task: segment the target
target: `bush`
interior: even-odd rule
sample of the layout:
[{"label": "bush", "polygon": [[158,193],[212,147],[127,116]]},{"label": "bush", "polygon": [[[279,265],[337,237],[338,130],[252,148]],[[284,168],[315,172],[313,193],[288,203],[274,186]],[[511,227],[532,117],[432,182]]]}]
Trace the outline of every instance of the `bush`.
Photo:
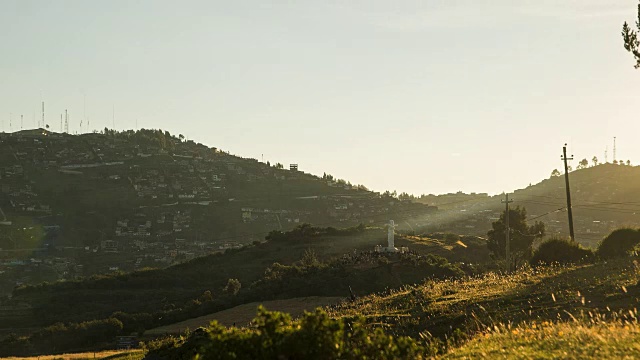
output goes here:
[{"label": "bush", "polygon": [[598,256],[604,259],[627,256],[640,242],[640,231],[630,228],[616,229],[612,232],[599,243],[596,253]]},{"label": "bush", "polygon": [[535,250],[530,262],[532,265],[558,263],[564,264],[569,263],[577,263],[589,259],[593,257],[593,253],[591,250],[584,248],[579,244],[577,242],[559,238],[553,238],[544,242]]},{"label": "bush", "polygon": [[224,292],[228,294],[235,295],[240,291],[241,287],[241,282],[237,279],[228,279],[228,281],[226,285],[223,290]]},{"label": "bush", "polygon": [[318,309],[312,313],[306,312],[299,321],[292,321],[288,314],[267,311],[259,306],[257,317],[253,320],[254,328],[227,328],[213,321],[209,328],[191,336],[185,340],[170,339],[162,343],[149,344],[147,358],[162,359],[180,359],[191,358],[198,352],[200,359],[358,359],[418,359],[426,352],[425,348],[414,339],[407,337],[396,337],[386,334],[381,328],[369,329],[364,318],[346,319],[331,319],[325,311]]}]

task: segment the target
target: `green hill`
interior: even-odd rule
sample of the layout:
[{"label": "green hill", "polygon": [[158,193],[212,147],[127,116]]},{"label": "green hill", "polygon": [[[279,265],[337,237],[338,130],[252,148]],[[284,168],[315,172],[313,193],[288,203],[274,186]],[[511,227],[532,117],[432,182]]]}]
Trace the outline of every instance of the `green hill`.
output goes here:
[{"label": "green hill", "polygon": [[[626,226],[637,227],[640,223],[640,173],[640,167],[607,163],[595,166],[570,172],[570,183],[576,240],[585,245],[593,247],[607,234],[614,229]],[[415,200],[437,206],[441,210],[435,216],[416,221],[422,224],[421,231],[431,232],[436,231],[449,231],[461,234],[484,235],[504,209],[504,205],[500,203],[504,196],[490,196],[486,194],[467,194],[459,193],[436,196],[425,196]],[[566,196],[564,175],[544,180],[540,183],[517,190],[509,197],[514,200],[513,206],[519,205],[526,207],[529,219],[537,217],[547,225],[547,235],[569,236],[566,208]]]},{"label": "green hill", "polygon": [[117,132],[106,129],[101,133],[76,135],[60,134],[42,130],[0,134],[0,296],[7,294],[17,285],[38,283],[44,281],[69,280],[117,271],[133,271],[148,267],[159,268],[262,240],[272,230],[289,230],[302,223],[309,223],[345,227],[361,224],[380,225],[392,218],[400,222],[416,215],[433,214],[436,208],[376,193],[329,175],[317,176],[276,164],[244,158],[158,130],[145,130]]}]

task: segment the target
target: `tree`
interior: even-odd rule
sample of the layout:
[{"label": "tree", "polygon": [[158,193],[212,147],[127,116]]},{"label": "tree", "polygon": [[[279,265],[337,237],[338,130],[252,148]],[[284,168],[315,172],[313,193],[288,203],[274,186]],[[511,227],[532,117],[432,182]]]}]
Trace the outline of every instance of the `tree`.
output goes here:
[{"label": "tree", "polygon": [[558,169],[554,169],[551,174],[551,177],[557,177],[561,175],[560,171]]},{"label": "tree", "polygon": [[241,288],[241,284],[239,280],[237,279],[228,279],[227,285],[223,288],[223,291],[228,294],[236,295],[239,291]]},{"label": "tree", "polygon": [[618,165],[618,161],[617,160],[613,160],[613,164],[616,165]]},{"label": "tree", "polygon": [[631,161],[629,160],[627,160],[626,164],[628,165],[626,166],[631,166]]},{"label": "tree", "polygon": [[279,162],[275,164],[275,168],[279,169],[283,169],[285,167],[280,163]]},{"label": "tree", "polygon": [[631,28],[625,20],[622,30],[622,35],[624,43],[624,48],[633,55],[636,61],[635,68],[638,69],[640,68],[640,40],[637,33],[640,33],[640,2],[638,5],[638,18],[636,24],[637,31],[631,29]]},{"label": "tree", "polygon": [[573,167],[570,165],[569,164],[567,168],[568,172],[569,172],[573,171]]},{"label": "tree", "polygon": [[[545,233],[545,225],[541,222],[535,222],[534,225],[528,226],[526,219],[526,208],[517,206],[509,210],[510,236],[510,245],[511,257],[516,265],[523,260],[531,258],[532,252],[532,246],[535,239],[544,237]],[[498,220],[492,223],[492,228],[487,234],[488,238],[487,245],[495,258],[502,259],[506,258],[506,243],[505,234],[506,230],[505,217],[505,212],[503,212]]]},{"label": "tree", "polygon": [[595,155],[592,159],[593,165],[596,166],[598,165],[598,159]]},{"label": "tree", "polygon": [[588,162],[586,158],[584,159],[582,159],[579,163],[577,169],[584,169],[588,167]]}]

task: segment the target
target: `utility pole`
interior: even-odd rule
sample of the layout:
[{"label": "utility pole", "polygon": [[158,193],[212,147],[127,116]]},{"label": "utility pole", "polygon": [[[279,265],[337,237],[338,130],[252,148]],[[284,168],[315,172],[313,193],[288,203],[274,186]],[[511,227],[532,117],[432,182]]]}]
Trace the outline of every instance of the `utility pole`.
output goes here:
[{"label": "utility pole", "polygon": [[506,228],[505,232],[506,248],[506,264],[505,268],[507,273],[511,272],[510,246],[510,224],[509,217],[510,219],[509,212],[509,203],[514,201],[509,199],[508,192],[505,196],[505,200],[502,200],[502,203],[505,203],[506,207],[505,212],[505,222]]},{"label": "utility pole", "polygon": [[564,161],[565,175],[565,182],[566,192],[567,206],[568,216],[570,235],[571,240],[575,242],[575,240],[572,211],[570,191],[569,178],[569,174],[567,160],[573,160],[573,155],[568,159],[566,152],[566,143],[563,149],[563,154],[560,159]]}]

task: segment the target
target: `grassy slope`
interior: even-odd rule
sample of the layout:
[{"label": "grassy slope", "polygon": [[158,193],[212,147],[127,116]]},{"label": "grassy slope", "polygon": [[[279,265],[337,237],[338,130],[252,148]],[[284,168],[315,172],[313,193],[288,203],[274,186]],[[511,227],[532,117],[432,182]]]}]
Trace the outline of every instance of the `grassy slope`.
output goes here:
[{"label": "grassy slope", "polygon": [[554,267],[523,271],[507,276],[492,274],[460,281],[438,281],[416,286],[409,286],[390,293],[365,297],[353,303],[345,303],[331,309],[331,314],[335,317],[365,315],[371,322],[389,329],[392,333],[418,336],[427,332],[440,337],[451,335],[456,328],[472,335],[499,324],[518,324],[534,321],[552,321],[560,319],[570,319],[572,314],[594,312],[625,311],[636,306],[640,293],[640,288],[636,285],[640,277],[630,260],[590,265],[563,267]]},{"label": "grassy slope", "polygon": [[560,358],[583,359],[625,358],[634,359],[640,358],[640,328],[634,316],[633,320],[619,321],[605,321],[594,324],[588,319],[576,319],[576,321],[557,323],[534,323],[511,328],[501,327],[481,334],[467,344],[445,355],[443,359],[476,359],[480,358],[489,359],[511,358],[524,359],[556,359]]},{"label": "grassy slope", "polygon": [[71,353],[59,355],[49,355],[29,357],[12,357],[0,358],[0,360],[57,360],[61,359],[68,360],[87,360],[92,359],[115,360],[138,360],[144,358],[144,353],[139,350],[128,351],[116,350],[110,350],[108,351],[77,353]]},{"label": "grassy slope", "polygon": [[327,308],[333,318],[364,316],[372,326],[384,328],[387,333],[412,336],[417,339],[430,338],[432,334],[442,339],[451,338],[446,353],[438,354],[443,359],[508,358],[535,359],[580,358],[598,359],[607,358],[640,358],[640,329],[636,307],[640,296],[640,272],[636,261],[628,258],[604,263],[523,270],[511,275],[488,274],[483,276],[456,281],[429,281],[423,284],[408,286],[386,293],[363,297],[354,302],[345,302]]}]

